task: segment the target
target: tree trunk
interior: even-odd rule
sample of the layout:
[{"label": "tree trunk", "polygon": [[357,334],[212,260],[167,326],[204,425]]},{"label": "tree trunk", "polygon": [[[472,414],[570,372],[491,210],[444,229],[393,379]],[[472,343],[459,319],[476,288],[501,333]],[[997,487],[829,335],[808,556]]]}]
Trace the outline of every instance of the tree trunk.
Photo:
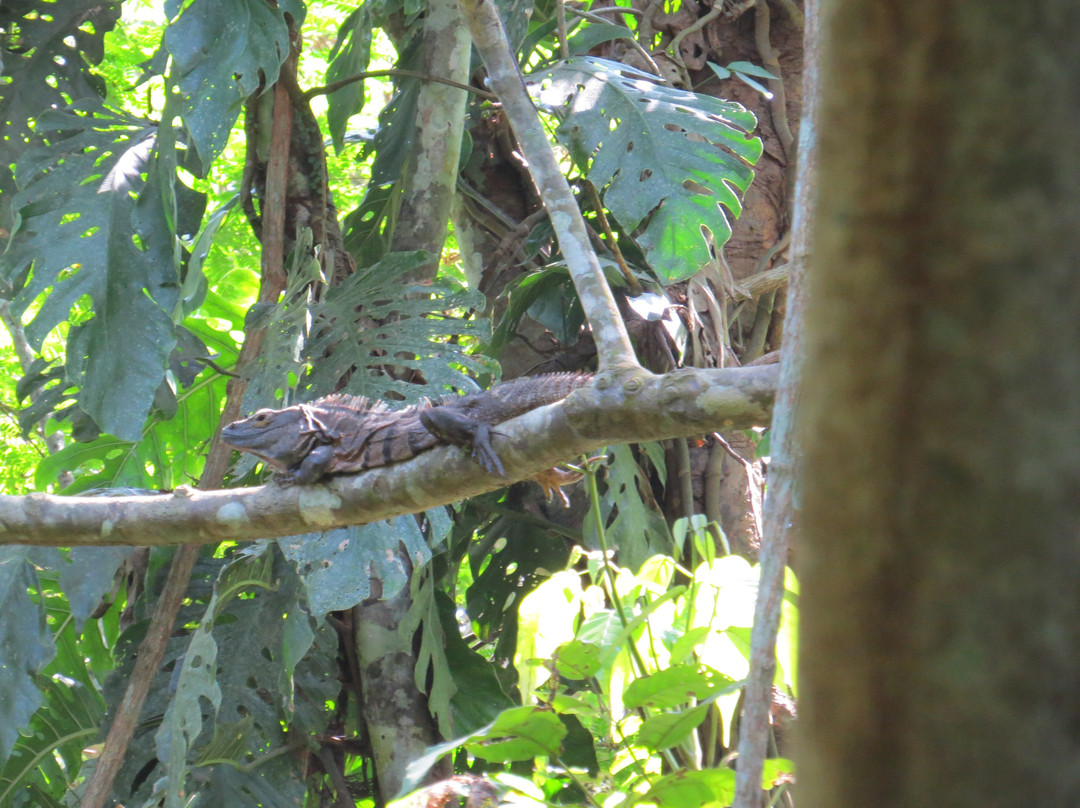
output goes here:
[{"label": "tree trunk", "polygon": [[1080,805],[1080,687],[1080,543],[1080,184],[1079,7],[1071,0],[1026,4],[978,1],[866,3],[835,0],[825,3],[819,204],[812,266],[803,432],[805,444],[802,634],[802,807]]}]

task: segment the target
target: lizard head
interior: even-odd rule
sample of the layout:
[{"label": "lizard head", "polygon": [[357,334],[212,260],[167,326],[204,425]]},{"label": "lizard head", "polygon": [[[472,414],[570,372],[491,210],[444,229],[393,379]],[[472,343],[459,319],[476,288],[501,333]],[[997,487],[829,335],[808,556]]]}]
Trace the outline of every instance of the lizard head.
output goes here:
[{"label": "lizard head", "polygon": [[222,431],[222,440],[233,448],[253,454],[280,470],[286,470],[302,461],[315,446],[326,441],[320,439],[320,432],[311,428],[311,418],[301,405],[278,410],[260,409],[248,417],[228,424]]}]

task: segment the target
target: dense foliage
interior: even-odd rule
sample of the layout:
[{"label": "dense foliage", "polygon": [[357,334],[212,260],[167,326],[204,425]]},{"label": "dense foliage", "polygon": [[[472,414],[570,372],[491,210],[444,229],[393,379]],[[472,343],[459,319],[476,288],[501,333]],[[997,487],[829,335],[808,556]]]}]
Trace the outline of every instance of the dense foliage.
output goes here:
[{"label": "dense foliage", "polygon": [[[422,251],[392,251],[404,179],[417,161],[408,132],[418,113],[420,2],[168,1],[163,16],[152,2],[17,0],[0,8],[3,55],[0,96],[6,135],[0,146],[0,294],[10,301],[9,330],[39,357],[22,365],[3,347],[3,491],[116,494],[197,484],[236,370],[247,380],[241,410],[311,399],[336,389],[404,402],[490,383],[510,361],[513,344],[540,329],[571,353],[586,340],[582,316],[548,220],[501,208],[491,165],[508,135],[497,106],[478,92],[469,97],[459,183],[465,211],[438,262]],[[452,750],[457,771],[536,802],[643,801],[663,806],[723,804],[733,789],[733,771],[723,765],[747,657],[756,575],[740,557],[717,557],[717,528],[698,517],[665,521],[653,496],[666,485],[662,447],[618,448],[584,465],[586,486],[566,515],[532,498],[525,484],[448,509],[371,525],[206,551],[194,574],[113,795],[126,805],[258,805],[330,805],[335,800],[373,800],[371,749],[351,647],[350,610],[365,599],[408,591],[415,681],[447,742],[416,763],[409,785],[417,787],[436,758]],[[740,106],[660,83],[643,71],[594,55],[598,45],[635,38],[637,30],[595,20],[572,24],[567,59],[560,59],[554,7],[507,1],[503,17],[527,79],[597,230],[610,283],[666,304],[666,287],[696,277],[728,238],[761,151],[753,116]],[[164,549],[4,547],[0,560],[0,806],[74,804],[127,683],[173,551]],[[259,270],[270,195],[273,87],[288,85],[294,106],[282,293],[260,301],[269,277]],[[471,265],[465,221],[482,221],[504,240],[528,220],[507,261]],[[783,687],[794,689],[795,586],[792,582],[781,654]],[[263,470],[240,460],[225,483],[257,483]],[[389,63],[396,75],[318,88]],[[240,368],[241,346],[257,332],[260,349]],[[790,767],[778,757],[766,785],[782,781]]]}]

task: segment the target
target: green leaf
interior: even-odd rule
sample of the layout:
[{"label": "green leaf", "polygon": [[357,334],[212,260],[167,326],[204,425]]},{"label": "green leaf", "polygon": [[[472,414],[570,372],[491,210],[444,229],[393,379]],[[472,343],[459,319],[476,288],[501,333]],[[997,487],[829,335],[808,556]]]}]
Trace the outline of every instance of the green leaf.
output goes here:
[{"label": "green leaf", "polygon": [[634,680],[626,689],[623,695],[624,705],[630,709],[641,707],[664,709],[679,706],[693,699],[701,700],[737,686],[735,680],[704,665],[675,665],[656,673]]},{"label": "green leaf", "polygon": [[656,805],[660,808],[722,808],[732,803],[735,790],[735,773],[732,769],[723,768],[697,771],[682,771],[665,776],[654,782],[650,790],[636,800],[636,802]]},{"label": "green leaf", "polygon": [[755,90],[768,98],[772,98],[772,93],[764,85],[740,72],[736,72],[735,74],[737,78]]},{"label": "green leaf", "polygon": [[555,713],[535,707],[525,706],[504,711],[490,726],[486,732],[474,734],[465,745],[472,754],[493,762],[505,762],[527,760],[540,755],[555,757],[559,754],[563,738],[567,735],[567,728]]},{"label": "green leaf", "polygon": [[182,117],[204,165],[208,166],[224,147],[239,113],[242,100],[257,90],[264,79],[267,87],[277,81],[280,65],[289,52],[289,38],[283,10],[260,0],[193,0],[165,32],[165,44],[173,59],[172,79],[183,94]]},{"label": "green leaf", "polygon": [[71,550],[70,562],[62,564],[59,571],[59,583],[68,601],[75,624],[76,630],[81,630],[84,622],[98,605],[102,596],[112,588],[116,571],[135,550],[130,547],[76,547]]},{"label": "green leaf", "polygon": [[[662,514],[643,500],[640,491],[647,490],[648,482],[629,445],[611,447],[612,461],[608,468],[607,485],[601,499],[601,510],[606,520],[609,514],[616,513],[607,528],[608,543],[619,548],[619,563],[635,571],[649,558],[659,553],[669,553],[672,548],[671,536]],[[585,520],[586,534],[589,548],[598,546],[598,540],[595,536],[595,519],[590,517]]]},{"label": "green leaf", "polygon": [[708,65],[720,79],[728,79],[732,74],[731,70],[711,62],[707,62]]},{"label": "green leaf", "polygon": [[0,547],[0,613],[5,617],[0,623],[0,704],[0,760],[6,759],[18,737],[18,731],[29,722],[31,717],[41,704],[42,698],[34,677],[55,654],[56,648],[47,626],[44,608],[30,599],[29,592],[39,589],[34,563],[57,567],[62,561],[57,551],[12,545]]},{"label": "green leaf", "polygon": [[555,655],[555,665],[559,674],[567,679],[576,680],[587,679],[597,674],[601,667],[601,648],[591,643],[576,640],[559,646]]},{"label": "green leaf", "polygon": [[785,782],[793,782],[795,775],[795,762],[786,758],[768,758],[763,762],[762,781],[762,789],[769,790]]},{"label": "green leaf", "polygon": [[764,68],[745,61],[735,61],[727,65],[728,70],[767,79],[777,80],[779,78]]},{"label": "green leaf", "polygon": [[[364,72],[368,69],[371,56],[372,30],[371,11],[366,3],[352,11],[340,27],[337,38],[329,57],[330,61],[326,73],[326,81],[328,85]],[[349,118],[362,110],[364,102],[364,81],[360,80],[346,85],[328,95],[327,124],[335,149],[339,151],[343,148],[345,131]]]},{"label": "green leaf", "polygon": [[501,668],[468,647],[461,636],[460,629],[456,621],[454,604],[443,592],[437,592],[435,596],[444,637],[446,662],[456,687],[451,699],[453,726],[458,732],[471,732],[494,721],[500,711],[516,706],[516,700],[510,697],[507,686],[500,678]]},{"label": "green leaf", "polygon": [[[34,715],[25,732],[20,734],[9,756],[0,771],[0,806],[19,805],[18,797],[31,798],[22,805],[59,805],[78,778],[83,760],[83,750],[98,737],[100,723],[104,716],[104,703],[96,691],[78,683],[66,684],[56,679],[40,679],[43,705]],[[63,769],[57,764],[58,758],[63,761]]]},{"label": "green leaf", "polygon": [[[315,533],[283,538],[276,540],[286,557],[294,563],[306,589],[311,612],[318,615],[349,608],[371,596],[371,576],[379,578],[383,585],[383,598],[391,598],[408,582],[408,573],[397,550],[402,544],[414,566],[419,566],[431,559],[431,552],[413,516],[401,516],[391,520]],[[309,507],[317,508],[324,507],[316,493]]]},{"label": "green leaf", "polygon": [[674,713],[663,713],[649,718],[645,720],[635,737],[635,743],[653,751],[663,750],[683,743],[696,728],[704,721],[713,705],[709,703]]},{"label": "green leaf", "polygon": [[562,742],[562,750],[559,761],[567,767],[586,769],[591,777],[597,776],[599,768],[594,738],[575,714],[561,714],[559,718],[568,732]]},{"label": "green leaf", "polygon": [[[389,398],[413,402],[425,397],[436,398],[455,389],[474,390],[478,387],[465,370],[477,375],[494,370],[488,359],[465,352],[461,342],[487,338],[487,321],[450,316],[447,311],[482,308],[484,299],[477,292],[456,291],[442,285],[411,285],[402,276],[431,258],[426,252],[388,253],[378,264],[358,272],[339,285],[326,290],[321,301],[273,309],[268,318],[276,324],[263,343],[260,364],[249,385],[244,404],[246,410],[281,406],[280,393],[294,386],[289,382],[307,366],[308,371],[301,381],[299,399],[307,400],[335,389],[340,378],[349,379],[343,391],[373,399]],[[412,383],[380,371],[388,365],[419,371],[425,383]],[[356,328],[356,311],[363,311],[371,327]],[[297,345],[301,345],[301,357],[297,359]]]},{"label": "green leaf", "polygon": [[[73,307],[88,295],[94,316],[68,333],[67,377],[82,386],[80,406],[104,430],[131,441],[137,438],[161,380],[175,340],[170,314],[177,302],[179,281],[174,260],[175,239],[161,204],[160,172],[155,170],[154,130],[128,117],[101,113],[93,117],[55,112],[40,117],[36,133],[55,139],[48,145],[26,153],[17,168],[21,190],[13,203],[22,217],[14,248],[0,260],[0,275],[20,289],[11,306],[20,315],[51,287],[25,332],[36,347],[53,328],[70,318]],[[23,282],[32,263],[33,273]]]},{"label": "green leaf", "polygon": [[710,230],[719,249],[732,234],[727,216],[741,214],[739,194],[745,191],[754,176],[751,167],[762,153],[761,140],[750,135],[756,124],[755,116],[737,104],[650,82],[646,74],[618,63],[590,57],[570,60],[534,78],[537,99],[562,120],[556,136],[568,147],[576,164],[603,193],[603,201],[627,234],[645,223],[645,230],[636,237],[645,250],[650,265],[665,284],[685,280],[711,259],[709,248],[700,231],[701,226]]},{"label": "green leaf", "polygon": [[670,659],[673,664],[681,663],[692,655],[695,651],[696,647],[704,641],[712,630],[706,626],[701,626],[690,629],[673,643],[670,650]]},{"label": "green leaf", "polygon": [[634,38],[634,32],[624,26],[606,22],[600,23],[590,23],[583,26],[566,40],[570,56],[582,56],[598,45],[610,41],[618,39],[630,39]]}]

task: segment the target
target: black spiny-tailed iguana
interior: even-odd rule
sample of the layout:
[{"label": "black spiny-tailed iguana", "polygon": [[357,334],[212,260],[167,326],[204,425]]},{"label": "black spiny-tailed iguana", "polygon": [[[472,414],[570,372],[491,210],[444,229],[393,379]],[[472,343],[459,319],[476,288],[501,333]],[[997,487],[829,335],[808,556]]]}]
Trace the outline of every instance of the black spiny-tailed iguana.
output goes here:
[{"label": "black spiny-tailed iguana", "polygon": [[407,460],[437,445],[454,444],[467,447],[488,472],[504,475],[503,465],[490,444],[494,426],[536,408],[560,400],[592,379],[589,374],[562,373],[525,377],[494,386],[491,390],[393,410],[386,402],[339,394],[278,410],[262,409],[223,428],[222,438],[226,444],[259,457],[279,471],[278,480],[285,483],[313,484],[328,475],[357,473],[366,469]]}]

